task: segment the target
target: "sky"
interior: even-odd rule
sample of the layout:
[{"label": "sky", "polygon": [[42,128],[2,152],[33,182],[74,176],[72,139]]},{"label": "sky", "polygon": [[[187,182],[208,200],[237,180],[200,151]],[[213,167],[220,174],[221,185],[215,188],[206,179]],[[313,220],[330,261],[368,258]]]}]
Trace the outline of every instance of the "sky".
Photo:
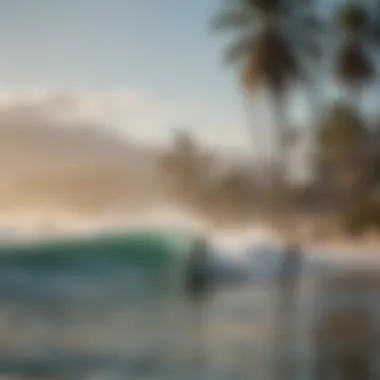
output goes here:
[{"label": "sky", "polygon": [[[222,64],[223,50],[228,42],[227,38],[211,32],[211,19],[225,0],[164,0],[13,0],[0,2],[0,106],[35,104],[61,109],[62,117],[85,118],[142,141],[152,143],[166,142],[174,130],[180,128],[188,129],[204,142],[226,150],[247,151],[252,149],[251,130],[254,135],[255,150],[265,150],[265,146],[270,145],[272,121],[269,108],[264,96],[256,96],[249,104],[241,94],[235,72]],[[304,94],[299,94],[292,99],[290,116],[295,123],[301,125],[307,120],[308,104]],[[321,10],[328,15],[328,0],[321,0]]]},{"label": "sky", "polygon": [[[247,127],[254,127],[257,150],[271,139],[267,131],[272,122],[264,99],[256,99],[248,105],[241,93],[233,70],[222,65],[222,52],[228,40],[211,32],[210,21],[216,10],[220,9],[224,0],[164,0],[13,0],[0,2],[0,46],[1,50],[0,75],[0,102],[33,100],[54,96],[77,110],[83,117],[83,113],[128,134],[145,141],[157,142],[166,141],[174,129],[187,128],[204,141],[225,149],[251,149],[251,140]],[[303,95],[294,100],[292,115],[297,124],[304,123],[307,106]],[[326,13],[328,0],[321,0],[321,8]]]},{"label": "sky", "polygon": [[[231,152],[251,151],[252,143],[247,127],[248,120],[247,107],[240,94],[233,71],[223,68],[221,55],[226,40],[211,33],[210,20],[221,1],[133,0],[14,0],[0,2],[0,148],[0,208],[2,215],[15,215],[19,210],[23,219],[25,210],[45,211],[49,214],[81,210],[85,213],[89,210],[131,208],[132,204],[152,202],[161,202],[166,193],[155,176],[152,169],[117,140],[107,140],[99,131],[114,132],[127,142],[136,141],[151,144],[166,143],[175,129],[186,128],[205,144]],[[258,103],[250,108],[260,135],[257,146],[261,146],[267,123]]]},{"label": "sky", "polygon": [[171,0],[160,1],[156,0],[13,0],[0,3],[0,45],[2,53],[0,68],[0,80],[3,97],[12,92],[13,96],[34,97],[36,93],[61,93],[79,98],[92,98],[119,95],[128,98],[126,110],[119,104],[119,109],[111,115],[103,115],[107,123],[120,125],[130,133],[144,139],[161,140],[167,136],[173,128],[188,128],[212,142],[234,139],[238,145],[244,141],[244,110],[234,82],[233,73],[226,70],[220,65],[220,51],[221,41],[209,31],[210,19],[217,4],[216,0],[191,2]]},{"label": "sky", "polygon": [[[210,20],[223,0],[192,1],[160,0],[13,0],[0,3],[0,47],[2,53],[0,67],[0,102],[32,101],[53,96],[68,103],[78,111],[136,138],[154,143],[166,141],[174,129],[187,128],[205,143],[228,150],[251,149],[251,139],[247,129],[248,123],[257,125],[259,148],[265,139],[266,125],[270,122],[260,102],[252,103],[249,108],[240,93],[233,70],[222,66],[222,52],[227,40],[211,32]],[[296,105],[296,114],[302,113],[302,106]]]},{"label": "sky", "polygon": [[[78,166],[85,172],[92,172],[94,163],[101,162],[105,177],[112,168],[122,180],[121,189],[130,180],[119,173],[125,172],[123,148],[113,141],[99,147],[98,137],[83,133],[89,125],[132,141],[154,144],[166,143],[177,129],[186,128],[203,143],[227,152],[271,152],[274,146],[271,139],[272,122],[265,96],[255,95],[250,104],[241,94],[234,71],[222,65],[222,52],[228,40],[211,32],[210,20],[224,0],[9,0],[0,2],[0,127],[4,129],[2,133],[0,192],[3,200],[0,207],[25,198],[25,191],[41,196],[41,189],[34,189],[36,175],[44,176],[50,170],[48,187],[62,204],[59,192],[51,175],[52,165],[62,161],[73,164],[74,174],[67,181],[70,190]],[[307,98],[303,95],[292,98],[290,114],[294,122],[302,125],[307,119]],[[50,134],[47,129],[51,126],[78,127],[78,133],[66,137],[59,132]],[[18,134],[4,127],[10,125],[9,119],[26,136],[36,135],[30,139],[29,154],[25,152],[25,143]],[[76,149],[57,148],[62,138]],[[147,187],[144,178],[134,191],[139,194],[140,188]],[[25,175],[25,168],[35,173],[34,180]],[[19,176],[18,188],[21,192],[15,192],[15,174]],[[43,149],[33,143],[37,138],[44,142]],[[63,179],[68,168],[60,167],[60,175]],[[98,197],[103,197],[103,188],[99,190]],[[108,156],[99,155],[99,150],[106,152]],[[15,146],[13,153],[5,147]],[[104,191],[115,191],[112,186]],[[302,162],[297,155],[295,162]],[[252,130],[254,146],[252,150]],[[31,158],[36,161],[32,166]]]}]

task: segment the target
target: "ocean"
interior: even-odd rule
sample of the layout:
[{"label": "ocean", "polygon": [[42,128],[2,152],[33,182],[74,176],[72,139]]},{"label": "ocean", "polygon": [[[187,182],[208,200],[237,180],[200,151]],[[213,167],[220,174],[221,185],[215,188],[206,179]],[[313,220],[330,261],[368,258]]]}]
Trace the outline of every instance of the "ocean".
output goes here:
[{"label": "ocean", "polygon": [[[129,233],[47,240],[43,242],[2,244],[0,250],[0,379],[110,379],[272,379],[275,342],[275,296],[271,280],[279,253],[272,247],[259,246],[238,250],[215,248],[210,255],[209,269],[214,281],[214,288],[203,310],[203,329],[200,335],[194,334],[194,310],[183,297],[181,283],[184,262],[194,235],[186,230],[173,229],[136,230]],[[308,355],[304,348],[294,348],[295,355]],[[198,356],[203,352],[202,359],[193,359],[194,351]],[[308,360],[297,358],[300,363]],[[292,314],[298,315],[293,307]]]}]

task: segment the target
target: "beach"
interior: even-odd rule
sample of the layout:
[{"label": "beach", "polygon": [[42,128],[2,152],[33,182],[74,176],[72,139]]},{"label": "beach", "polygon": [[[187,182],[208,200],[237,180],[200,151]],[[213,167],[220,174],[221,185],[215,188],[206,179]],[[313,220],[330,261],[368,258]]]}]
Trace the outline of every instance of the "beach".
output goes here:
[{"label": "beach", "polygon": [[[302,283],[300,296],[284,315],[279,315],[279,296],[269,272],[273,270],[274,263],[257,261],[256,277],[216,285],[204,308],[202,333],[199,339],[194,335],[191,307],[178,286],[179,276],[174,276],[170,286],[161,284],[161,288],[153,281],[152,268],[161,268],[160,263],[167,263],[165,246],[153,239],[155,250],[151,251],[150,245],[138,245],[133,237],[134,250],[145,249],[138,254],[128,254],[129,237],[119,237],[90,240],[86,243],[71,242],[64,247],[50,243],[39,250],[34,247],[29,255],[23,251],[2,257],[2,269],[0,273],[0,372],[1,378],[24,379],[137,379],[275,379],[276,359],[285,358],[292,364],[294,379],[310,379],[312,356],[310,337],[314,316],[313,271],[306,271]],[[248,259],[244,248],[240,253],[230,247],[219,258],[231,257],[228,266],[237,263],[244,269],[251,258],[261,256],[269,260],[272,252],[260,245],[250,247]],[[288,323],[286,340],[278,335],[279,323]],[[313,252],[314,256],[324,260],[329,252]],[[342,261],[348,263],[347,255],[332,250]],[[181,245],[178,240],[170,238],[177,250]],[[152,261],[151,254],[160,256]]]}]

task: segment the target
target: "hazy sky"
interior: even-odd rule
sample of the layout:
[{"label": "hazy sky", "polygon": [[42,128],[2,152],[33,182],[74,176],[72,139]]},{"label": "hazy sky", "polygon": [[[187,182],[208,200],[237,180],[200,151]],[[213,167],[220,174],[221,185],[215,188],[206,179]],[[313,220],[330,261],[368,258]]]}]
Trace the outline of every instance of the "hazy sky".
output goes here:
[{"label": "hazy sky", "polygon": [[[1,50],[0,79],[2,90],[0,101],[9,101],[9,92],[13,91],[13,102],[21,97],[35,100],[36,96],[58,93],[60,99],[68,102],[83,114],[83,108],[87,116],[92,112],[93,117],[143,139],[160,141],[168,136],[174,127],[189,127],[203,139],[227,148],[248,147],[250,143],[246,128],[249,117],[257,132],[258,139],[265,141],[270,119],[264,101],[254,103],[249,111],[240,94],[233,71],[222,66],[221,53],[227,39],[210,32],[210,19],[224,0],[13,0],[0,2],[0,46]],[[297,120],[304,120],[307,99],[302,96],[295,99],[291,114]],[[321,9],[329,9],[322,4],[330,0],[321,0]]]},{"label": "hazy sky", "polygon": [[[221,0],[53,0],[13,0],[0,3],[0,45],[1,51],[0,78],[3,95],[2,99],[9,101],[9,91],[13,92],[12,99],[35,99],[37,93],[64,94],[65,98],[75,99],[77,109],[93,104],[94,113],[104,121],[140,138],[155,141],[165,139],[173,128],[184,126],[190,128],[207,142],[229,148],[248,147],[250,143],[246,129],[247,119],[246,107],[238,91],[233,71],[221,66],[221,52],[226,40],[210,32],[210,20]],[[258,102],[250,112],[262,138],[269,119]],[[116,105],[98,106],[103,97],[118,99]],[[296,113],[302,113],[302,105],[296,105]]]},{"label": "hazy sky", "polygon": [[[4,202],[8,202],[5,193],[24,200],[24,193],[17,193],[6,175],[16,176],[16,162],[20,167],[20,179],[25,180],[24,167],[36,172],[29,159],[35,155],[49,167],[59,161],[72,162],[65,157],[73,156],[72,150],[55,149],[57,143],[61,143],[61,133],[49,135],[39,124],[42,119],[46,128],[48,123],[67,126],[97,125],[149,143],[165,142],[176,127],[187,127],[202,140],[217,147],[239,151],[251,151],[251,139],[247,129],[248,123],[255,128],[256,150],[262,150],[270,146],[270,132],[271,121],[265,99],[257,97],[249,108],[240,94],[233,71],[222,66],[222,50],[227,40],[210,32],[210,20],[223,0],[6,0],[0,2],[0,126],[9,126],[9,117],[16,124],[31,131],[28,138],[32,141],[31,134],[45,143],[44,148],[35,147],[26,155],[24,140],[17,134],[15,138],[14,151],[10,152],[9,135],[2,139],[3,168],[0,180],[0,188]],[[98,158],[102,163],[106,174],[111,167],[124,173],[125,157],[120,153],[124,149],[111,144],[106,152],[113,151],[117,157],[116,164],[98,153],[98,140],[73,133],[71,141],[78,141],[73,168],[77,168],[79,160],[85,171],[89,171],[87,164]],[[290,113],[296,122],[304,121],[307,113],[307,98],[303,95],[293,98]],[[30,192],[29,188],[20,182],[18,188]],[[49,175],[49,187],[56,180]],[[39,154],[42,149],[49,157]],[[51,192],[59,193],[53,185]],[[34,178],[29,185],[34,186]]]},{"label": "hazy sky", "polygon": [[129,98],[138,99],[139,109],[123,111],[119,109],[117,115],[109,115],[109,122],[123,124],[123,128],[132,129],[141,137],[160,138],[168,133],[168,129],[183,125],[198,129],[209,139],[214,139],[213,134],[217,131],[228,138],[235,126],[240,127],[244,121],[244,114],[235,91],[232,74],[221,69],[217,39],[208,32],[209,21],[217,1],[133,0],[13,0],[0,3],[0,45],[2,53],[0,76],[3,90],[64,92],[68,94],[80,92],[82,97],[121,93]]}]

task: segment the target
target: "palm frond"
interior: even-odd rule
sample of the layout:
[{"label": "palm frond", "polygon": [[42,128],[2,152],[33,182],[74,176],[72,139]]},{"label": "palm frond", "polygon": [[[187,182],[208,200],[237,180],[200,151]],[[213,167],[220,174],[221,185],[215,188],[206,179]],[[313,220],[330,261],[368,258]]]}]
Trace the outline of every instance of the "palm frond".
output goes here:
[{"label": "palm frond", "polygon": [[369,18],[365,8],[360,5],[361,4],[355,3],[349,3],[342,6],[338,15],[338,24],[342,31],[350,33],[360,33],[369,21]]},{"label": "palm frond", "polygon": [[318,137],[319,143],[326,147],[350,149],[357,144],[357,141],[366,138],[367,132],[365,125],[360,115],[354,110],[343,104],[336,104],[329,109],[318,132]]},{"label": "palm frond", "polygon": [[248,1],[254,5],[258,11],[266,15],[278,14],[279,13],[282,2],[281,0],[246,0]]},{"label": "palm frond", "polygon": [[313,59],[316,59],[321,57],[323,52],[322,46],[320,42],[315,39],[309,38],[303,38],[303,37],[299,35],[300,36],[295,36],[294,40],[292,42],[297,49],[301,55],[305,55]]},{"label": "palm frond", "polygon": [[369,33],[369,38],[375,45],[380,46],[380,1],[377,1],[377,3],[374,9],[372,10],[371,15],[371,23]]},{"label": "palm frond", "polygon": [[361,46],[357,44],[348,44],[343,46],[337,57],[336,68],[335,68],[337,77],[344,83],[350,84],[354,84],[360,82],[364,82],[370,80],[374,75],[375,70],[373,65],[370,59],[366,55],[363,50]]},{"label": "palm frond", "polygon": [[379,19],[377,23],[371,26],[369,29],[368,36],[369,34],[369,39],[375,46],[380,47],[380,16],[379,14]]},{"label": "palm frond", "polygon": [[248,56],[252,55],[252,52],[256,49],[257,43],[257,36],[249,34],[233,41],[230,45],[226,50],[224,56],[224,62],[228,65],[232,65],[239,62],[245,60]]},{"label": "palm frond", "polygon": [[279,7],[284,14],[292,15],[296,13],[298,14],[308,12],[310,12],[310,9],[313,8],[314,4],[315,4],[315,0],[286,0],[284,1],[280,1],[279,3]]},{"label": "palm frond", "polygon": [[278,30],[274,30],[266,32],[261,41],[262,45],[261,55],[269,77],[284,76],[295,76],[298,72],[298,66],[290,44]]},{"label": "palm frond", "polygon": [[272,91],[282,91],[290,79],[300,75],[300,67],[296,58],[289,47],[286,40],[281,36],[277,30],[268,30],[255,39],[255,45],[251,52],[247,57],[244,63],[244,67],[242,75],[242,82],[245,90],[250,91],[256,86],[259,81],[265,82]]},{"label": "palm frond", "polygon": [[287,2],[283,0],[228,0],[225,8],[236,9],[243,9],[249,12],[256,13],[254,14],[267,17],[269,16],[281,14],[283,12],[284,4]]},{"label": "palm frond", "polygon": [[370,41],[377,46],[379,46],[380,44],[380,28],[374,28],[370,30],[369,35]]},{"label": "palm frond", "polygon": [[223,11],[215,16],[212,20],[212,24],[211,26],[213,31],[221,32],[222,31],[229,31],[235,29],[242,29],[246,28],[251,27],[255,24],[255,15],[251,12],[246,9],[229,9]]},{"label": "palm frond", "polygon": [[250,56],[243,62],[243,68],[241,72],[240,81],[243,89],[246,93],[250,93],[256,88],[258,84],[263,78],[263,69],[256,57],[254,53]]},{"label": "palm frond", "polygon": [[233,9],[231,8],[239,9],[243,9],[255,11],[257,10],[257,0],[225,0],[225,8],[228,8]]},{"label": "palm frond", "polygon": [[241,84],[246,91],[252,91],[260,82],[265,83],[273,92],[281,93],[290,81],[302,76],[306,77],[305,70],[302,70],[302,55],[307,55],[310,60],[320,56],[321,51],[319,43],[314,34],[322,27],[318,18],[313,15],[311,6],[314,0],[230,0],[227,7],[214,20],[214,28],[221,30],[234,29],[239,32],[237,37],[226,51],[225,60],[227,64],[238,64],[241,69]]},{"label": "palm frond", "polygon": [[303,30],[304,32],[315,33],[321,33],[327,30],[328,28],[328,23],[312,14],[307,14],[309,15],[300,16],[296,16],[293,18],[293,22],[297,25],[298,28]]}]

